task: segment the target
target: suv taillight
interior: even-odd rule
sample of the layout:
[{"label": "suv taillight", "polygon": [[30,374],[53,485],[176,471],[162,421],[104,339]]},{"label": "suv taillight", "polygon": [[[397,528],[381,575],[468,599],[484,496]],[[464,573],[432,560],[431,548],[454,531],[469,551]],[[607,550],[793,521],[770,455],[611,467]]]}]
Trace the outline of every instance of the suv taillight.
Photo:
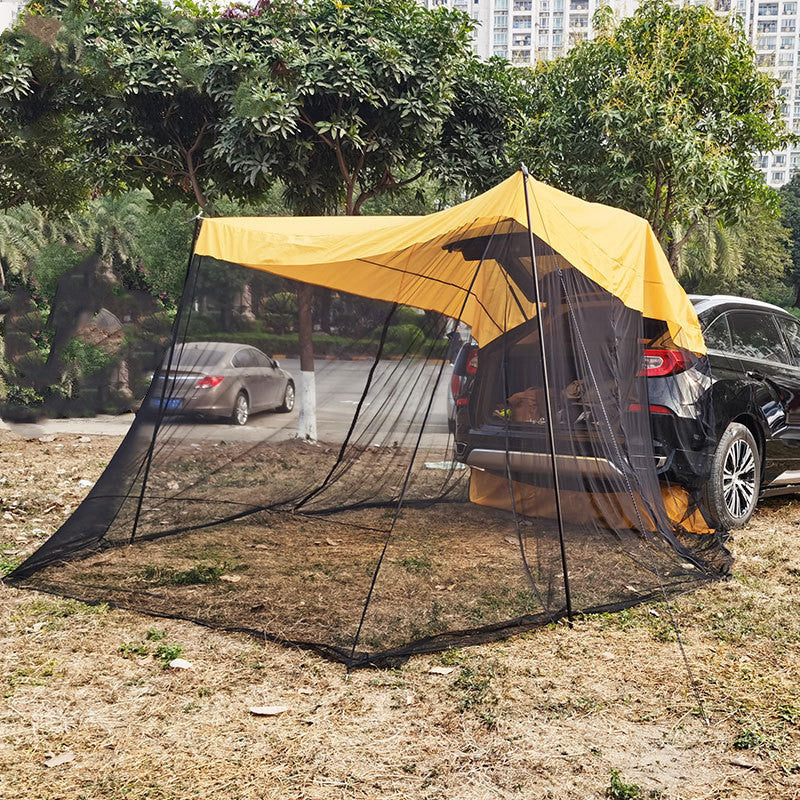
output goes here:
[{"label": "suv taillight", "polygon": [[688,367],[684,353],[678,350],[656,349],[644,349],[643,368],[638,374],[650,377],[657,377],[680,373]]},{"label": "suv taillight", "polygon": [[467,374],[472,375],[477,374],[478,366],[478,346],[473,346],[468,353],[467,356],[465,369]]}]

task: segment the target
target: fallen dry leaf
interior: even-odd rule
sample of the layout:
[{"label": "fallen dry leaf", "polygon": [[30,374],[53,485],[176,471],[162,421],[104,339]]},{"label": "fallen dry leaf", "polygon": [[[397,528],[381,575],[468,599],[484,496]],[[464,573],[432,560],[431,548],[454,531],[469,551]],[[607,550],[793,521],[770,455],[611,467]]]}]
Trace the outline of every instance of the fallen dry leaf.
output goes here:
[{"label": "fallen dry leaf", "polygon": [[185,659],[177,658],[172,660],[168,663],[168,667],[175,669],[193,669],[193,664]]},{"label": "fallen dry leaf", "polygon": [[448,675],[455,671],[456,667],[438,666],[434,666],[429,669],[428,673],[432,674],[441,675]]},{"label": "fallen dry leaf", "polygon": [[64,752],[46,759],[44,763],[46,767],[54,767],[63,765],[72,762],[76,756],[70,751],[66,751]]},{"label": "fallen dry leaf", "polygon": [[271,706],[255,706],[249,707],[249,711],[252,715],[259,716],[276,716],[284,713],[289,710],[288,706],[276,705]]},{"label": "fallen dry leaf", "polygon": [[241,580],[241,576],[237,575],[224,574],[220,576],[220,580],[225,581],[229,583],[237,583]]}]

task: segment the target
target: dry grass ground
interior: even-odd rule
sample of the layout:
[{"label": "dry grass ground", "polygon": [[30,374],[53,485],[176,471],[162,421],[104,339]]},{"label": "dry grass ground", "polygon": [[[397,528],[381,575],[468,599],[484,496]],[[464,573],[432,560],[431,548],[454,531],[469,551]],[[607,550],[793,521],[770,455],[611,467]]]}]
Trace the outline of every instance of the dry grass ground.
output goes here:
[{"label": "dry grass ground", "polygon": [[[751,526],[733,537],[734,579],[684,595],[673,602],[688,656],[710,724],[701,720],[665,607],[651,606],[579,621],[573,630],[557,625],[494,644],[412,659],[398,671],[346,671],[313,655],[181,622],[166,621],[0,586],[0,798],[179,800],[186,798],[665,798],[800,798],[800,504],[789,499],[765,502]],[[0,431],[0,569],[7,570],[56,528],[88,489],[79,482],[95,480],[119,443],[115,438],[60,436],[52,441],[26,441]],[[287,705],[280,717],[253,717],[250,705]],[[194,665],[190,670],[164,669],[163,662],[179,652]],[[69,750],[73,761],[48,769],[44,760]],[[431,666],[454,667],[448,674],[430,674]]]}]

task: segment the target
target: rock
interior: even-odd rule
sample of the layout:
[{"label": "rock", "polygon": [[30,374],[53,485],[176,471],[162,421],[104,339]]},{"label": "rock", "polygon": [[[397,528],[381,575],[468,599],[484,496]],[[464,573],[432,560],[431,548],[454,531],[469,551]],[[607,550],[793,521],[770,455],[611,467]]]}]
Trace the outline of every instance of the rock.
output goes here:
[{"label": "rock", "polygon": [[181,658],[177,658],[172,660],[168,663],[168,667],[174,669],[193,669],[193,663]]},{"label": "rock", "polygon": [[80,436],[77,441],[80,443],[88,443],[92,441],[90,437],[86,436]]},{"label": "rock", "polygon": [[88,488],[92,486],[93,482],[89,480],[85,479],[80,479],[77,485],[82,488]]}]

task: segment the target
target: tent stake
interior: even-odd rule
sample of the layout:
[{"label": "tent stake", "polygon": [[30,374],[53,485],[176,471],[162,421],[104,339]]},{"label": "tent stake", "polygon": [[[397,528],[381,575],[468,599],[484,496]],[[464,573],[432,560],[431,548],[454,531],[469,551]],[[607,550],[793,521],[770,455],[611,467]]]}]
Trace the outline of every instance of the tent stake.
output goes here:
[{"label": "tent stake", "polygon": [[549,384],[546,352],[544,344],[544,334],[542,318],[542,306],[539,289],[537,265],[528,191],[528,171],[524,163],[521,167],[523,175],[523,183],[527,218],[536,310],[540,356],[542,366],[546,413],[551,465],[554,484],[554,491],[562,566],[567,614],[570,627],[573,623],[573,615],[565,546],[562,510],[556,457],[552,407]]}]

